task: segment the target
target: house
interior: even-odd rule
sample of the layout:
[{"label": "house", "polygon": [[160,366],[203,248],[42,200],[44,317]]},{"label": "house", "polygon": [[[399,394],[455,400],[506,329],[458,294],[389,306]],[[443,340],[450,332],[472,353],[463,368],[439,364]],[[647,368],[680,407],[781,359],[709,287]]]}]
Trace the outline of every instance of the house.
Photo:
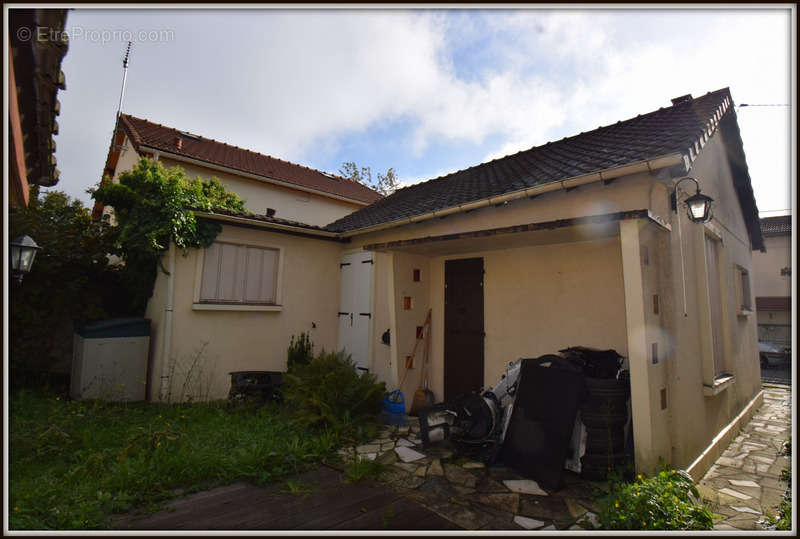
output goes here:
[{"label": "house", "polygon": [[754,252],[753,257],[753,276],[759,340],[772,343],[791,346],[791,238],[792,228],[791,215],[762,218],[760,222],[764,242],[765,252]]},{"label": "house", "polygon": [[[199,217],[220,222],[224,228],[213,246],[181,255],[172,247],[164,260],[170,274],[160,273],[147,312],[153,323],[153,350],[149,380],[151,399],[188,398],[188,389],[206,399],[226,396],[230,370],[285,370],[289,337],[307,331],[318,348],[348,350],[359,368],[373,372],[393,390],[405,376],[406,361],[428,310],[432,312],[430,361],[432,389],[439,401],[497,382],[509,362],[579,345],[616,350],[627,358],[631,376],[631,398],[636,468],[650,473],[661,458],[700,477],[761,403],[756,321],[751,309],[752,250],[764,245],[732,99],[727,88],[698,97],[676,97],[671,106],[407,187],[326,224],[286,221],[277,216],[198,212]],[[714,199],[713,221],[703,223],[689,221],[684,202],[696,189],[685,177],[694,177],[703,193]],[[422,367],[417,357],[401,390],[411,396],[419,381]]]},{"label": "house", "polygon": [[28,206],[30,185],[53,186],[58,182],[59,172],[56,167],[54,135],[58,134],[58,124],[56,119],[61,109],[56,96],[59,90],[65,89],[65,77],[60,68],[62,60],[68,49],[68,38],[64,30],[67,9],[21,9],[11,8],[9,12],[8,82],[9,126],[8,150],[9,162],[9,182],[8,201],[10,206]]},{"label": "house", "polygon": [[[102,176],[116,182],[120,173],[131,169],[143,155],[161,162],[166,166],[181,166],[190,177],[217,177],[223,184],[246,200],[245,207],[250,212],[315,225],[322,226],[382,198],[380,194],[361,184],[323,172],[158,124],[121,113]],[[94,210],[96,216],[105,209],[97,204]]]}]

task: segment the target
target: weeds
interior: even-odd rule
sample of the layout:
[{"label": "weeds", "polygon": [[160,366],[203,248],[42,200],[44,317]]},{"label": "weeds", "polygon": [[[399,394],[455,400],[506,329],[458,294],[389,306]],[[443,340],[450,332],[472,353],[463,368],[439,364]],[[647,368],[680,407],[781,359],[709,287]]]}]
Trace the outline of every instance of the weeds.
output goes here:
[{"label": "weeds", "polygon": [[339,438],[331,432],[303,427],[293,422],[277,405],[269,404],[256,409],[228,409],[224,403],[166,405],[145,403],[111,404],[98,401],[74,402],[22,390],[9,398],[9,530],[106,529],[110,528],[109,515],[134,509],[155,510],[160,502],[175,496],[175,489],[182,487],[188,492],[244,479],[261,486],[305,469],[334,454],[339,445]]},{"label": "weeds", "polygon": [[[787,487],[780,505],[779,505],[777,515],[767,515],[761,523],[764,528],[772,530],[787,531],[792,529],[792,502],[791,479],[791,466],[783,467],[781,475],[781,480],[787,482]],[[791,439],[784,440],[782,455],[791,456],[791,452],[792,444]]]},{"label": "weeds", "polygon": [[387,466],[375,460],[363,459],[356,457],[352,465],[347,468],[345,472],[345,482],[350,483],[357,483],[365,481],[369,481],[378,480],[382,473],[389,469]]},{"label": "weeds", "polygon": [[662,461],[662,470],[654,477],[644,477],[640,473],[633,482],[610,482],[606,490],[608,494],[600,501],[602,509],[598,515],[599,524],[602,529],[611,530],[712,530],[714,517],[706,506],[699,503],[699,494],[692,479],[685,471],[672,469]]}]

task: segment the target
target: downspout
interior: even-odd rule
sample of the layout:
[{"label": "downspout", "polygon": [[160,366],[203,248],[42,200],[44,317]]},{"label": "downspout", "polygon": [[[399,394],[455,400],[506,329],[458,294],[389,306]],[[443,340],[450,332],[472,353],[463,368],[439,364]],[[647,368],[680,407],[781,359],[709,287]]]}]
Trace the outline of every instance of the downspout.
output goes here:
[{"label": "downspout", "polygon": [[173,316],[174,288],[175,260],[175,245],[173,241],[170,241],[167,257],[168,257],[167,294],[166,303],[164,311],[162,359],[161,366],[159,401],[163,402],[167,396],[169,388],[172,361],[171,359]]}]

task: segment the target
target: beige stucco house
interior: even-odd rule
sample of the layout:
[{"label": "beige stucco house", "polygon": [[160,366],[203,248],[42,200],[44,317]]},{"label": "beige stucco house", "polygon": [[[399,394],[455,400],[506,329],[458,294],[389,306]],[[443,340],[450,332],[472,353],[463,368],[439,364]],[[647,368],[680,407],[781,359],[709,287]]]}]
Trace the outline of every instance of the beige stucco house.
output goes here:
[{"label": "beige stucco house", "polygon": [[[616,350],[627,357],[631,375],[636,468],[652,472],[660,457],[699,476],[706,470],[761,401],[756,322],[746,278],[752,273],[752,249],[762,249],[763,240],[731,96],[724,88],[695,99],[685,95],[662,109],[408,187],[329,222],[292,223],[263,215],[199,214],[224,224],[213,248],[165,255],[170,275],[160,274],[147,313],[154,323],[149,381],[151,399],[185,398],[188,387],[198,383],[206,399],[226,396],[232,370],[285,370],[289,337],[307,330],[318,348],[349,350],[360,367],[372,371],[393,390],[405,376],[406,362],[429,308],[432,313],[430,365],[432,389],[438,400],[497,381],[509,362],[579,345]],[[714,219],[704,224],[689,221],[683,201],[694,192],[689,181],[679,185],[677,210],[670,201],[678,179],[696,177],[704,194],[714,197]],[[214,299],[223,279],[244,289],[269,290],[259,301]],[[215,268],[230,259],[264,269],[250,274],[231,272],[225,278]],[[401,391],[412,396],[420,378],[421,360],[417,357]],[[197,379],[186,381],[186,371]]]},{"label": "beige stucco house", "polygon": [[792,284],[791,273],[791,238],[792,230],[791,215],[761,218],[761,227],[765,250],[753,252],[753,282],[758,326],[759,340],[778,344],[791,346],[791,288]]}]

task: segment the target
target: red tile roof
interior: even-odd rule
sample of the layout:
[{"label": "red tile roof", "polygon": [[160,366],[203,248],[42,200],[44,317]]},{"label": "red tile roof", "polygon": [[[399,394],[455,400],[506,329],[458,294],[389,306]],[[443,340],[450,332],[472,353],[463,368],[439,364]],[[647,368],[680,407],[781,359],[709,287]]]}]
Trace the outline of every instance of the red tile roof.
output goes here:
[{"label": "red tile roof", "polygon": [[760,221],[762,233],[765,237],[768,236],[791,235],[792,225],[792,215],[785,215],[783,216],[779,216],[763,218]]},{"label": "red tile roof", "polygon": [[163,151],[279,181],[290,185],[295,185],[363,203],[371,203],[383,197],[379,193],[359,183],[293,163],[185,132],[122,113],[120,122],[128,135],[137,151],[142,145]]},{"label": "red tile roof", "polygon": [[[676,100],[674,105],[591,131],[533,148],[402,189],[328,225],[329,230],[342,232],[356,230],[473,202],[543,184],[678,153],[682,154],[693,160],[704,137],[710,137],[720,125],[727,148],[742,147],[728,87],[694,99],[689,96]],[[742,150],[732,155],[737,167],[734,171],[734,181],[754,248],[761,248],[763,243],[758,225],[757,210]]]}]

